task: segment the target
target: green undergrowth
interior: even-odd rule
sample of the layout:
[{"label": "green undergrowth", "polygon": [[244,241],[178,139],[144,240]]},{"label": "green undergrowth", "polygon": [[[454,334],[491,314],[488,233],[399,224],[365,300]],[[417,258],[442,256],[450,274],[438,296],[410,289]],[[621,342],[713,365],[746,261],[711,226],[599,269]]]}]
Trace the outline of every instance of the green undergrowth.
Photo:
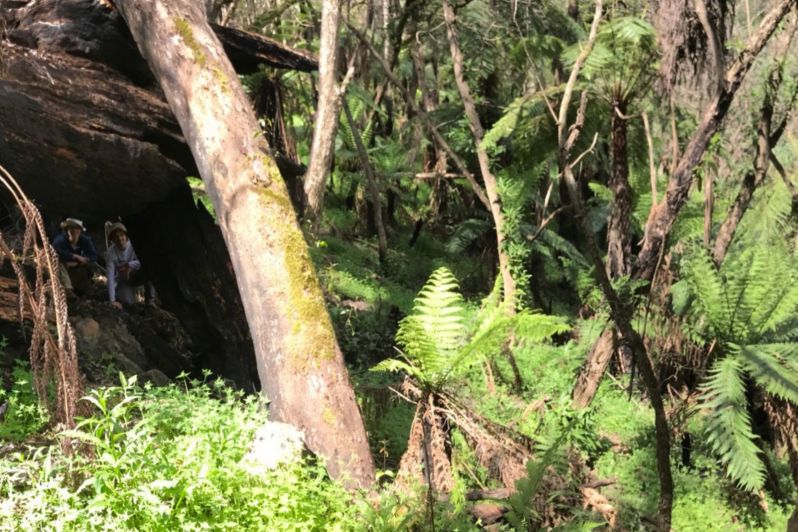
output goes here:
[{"label": "green undergrowth", "polygon": [[64,455],[56,441],[51,446],[23,446],[0,460],[0,530],[174,530],[353,529],[362,518],[361,511],[343,488],[329,480],[322,466],[306,463],[283,467],[265,475],[250,474],[241,463],[256,429],[266,420],[262,401],[253,395],[245,397],[217,381],[186,381],[161,388],[141,387],[123,378],[120,386],[97,388],[86,399],[93,407],[93,415],[81,421],[76,430],[58,434],[58,441],[68,438],[78,442],[82,451],[70,457]]},{"label": "green undergrowth", "polygon": [[43,429],[47,423],[49,419],[46,409],[39,404],[34,387],[32,375],[27,365],[23,363],[17,363],[12,372],[12,385],[9,391],[0,387],[0,405],[6,404],[6,412],[4,418],[0,424],[0,441],[19,442]]},{"label": "green undergrowth", "polygon": [[[435,503],[434,512],[426,512],[425,491],[419,486],[395,490],[389,482],[377,493],[351,492],[329,478],[323,465],[307,457],[269,472],[248,468],[244,459],[257,428],[266,421],[265,401],[257,396],[246,396],[207,375],[204,381],[184,379],[164,387],[139,386],[135,380],[120,375],[120,385],[94,388],[83,401],[93,409],[91,415],[80,420],[75,430],[55,433],[50,429],[16,445],[12,452],[0,455],[0,530],[159,530],[292,530],[357,531],[422,530],[431,526],[443,530],[477,530],[464,511],[446,502]],[[61,449],[67,440],[77,452],[68,457]],[[20,398],[24,405],[38,404],[31,394]],[[391,481],[391,472],[381,474],[384,481]]]},{"label": "green undergrowth", "polygon": [[442,266],[448,267],[461,279],[469,280],[473,295],[485,289],[482,268],[478,262],[465,256],[449,254],[445,248],[446,237],[423,230],[413,247],[408,244],[413,227],[397,227],[389,234],[389,247],[386,259],[380,264],[376,238],[354,238],[355,214],[337,206],[332,202],[325,210],[321,236],[310,243],[311,256],[316,266],[322,286],[327,296],[328,306],[342,351],[350,368],[366,368],[394,354],[392,346],[399,320],[411,311],[416,294],[434,270]]}]

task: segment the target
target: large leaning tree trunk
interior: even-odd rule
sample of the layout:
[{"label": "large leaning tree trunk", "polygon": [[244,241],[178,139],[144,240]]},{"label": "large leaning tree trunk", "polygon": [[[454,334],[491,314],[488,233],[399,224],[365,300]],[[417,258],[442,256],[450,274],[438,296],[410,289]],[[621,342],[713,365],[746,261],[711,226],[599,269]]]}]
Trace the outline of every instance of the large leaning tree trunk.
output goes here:
[{"label": "large leaning tree trunk", "polygon": [[198,0],[165,0],[154,2],[115,1],[138,46],[157,79],[181,127],[213,203],[229,251],[253,339],[262,387],[271,402],[272,416],[303,429],[309,449],[326,458],[331,476],[344,480],[351,486],[368,486],[374,479],[374,468],[363,423],[317,279],[283,181],[237,77],[218,40],[206,21],[203,6]]}]

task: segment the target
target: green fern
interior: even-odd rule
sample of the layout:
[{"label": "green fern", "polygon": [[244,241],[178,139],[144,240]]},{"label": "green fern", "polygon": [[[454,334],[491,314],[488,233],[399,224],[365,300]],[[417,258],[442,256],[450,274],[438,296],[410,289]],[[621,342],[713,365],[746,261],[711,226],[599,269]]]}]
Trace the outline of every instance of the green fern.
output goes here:
[{"label": "green fern", "polygon": [[732,350],[739,353],[739,357],[745,368],[755,381],[766,389],[768,393],[794,403],[798,405],[798,344],[758,344],[760,345],[731,346]]},{"label": "green fern", "polygon": [[563,318],[524,311],[510,317],[502,306],[501,300],[497,297],[499,284],[489,296],[470,331],[465,318],[465,304],[459,292],[456,278],[447,268],[443,267],[435,271],[417,296],[412,313],[401,321],[396,338],[405,360],[387,359],[374,367],[372,371],[405,371],[428,390],[439,390],[449,380],[460,372],[498,352],[511,334],[520,342],[541,342],[556,334],[567,331],[570,327]]},{"label": "green fern", "polygon": [[[462,297],[458,290],[458,283],[451,271],[443,267],[434,271],[429,279],[416,298],[412,314],[403,319],[400,323],[396,339],[413,370],[408,372],[419,380],[422,385],[432,389],[439,387],[449,372],[452,360],[465,342],[466,329],[465,320],[465,309]],[[387,360],[372,368],[378,371],[395,371],[399,369],[408,370],[395,360]]]},{"label": "green fern", "polygon": [[743,378],[743,367],[735,356],[728,356],[715,364],[710,373],[710,377],[702,388],[704,406],[709,410],[708,441],[726,466],[729,475],[745,490],[754,491],[760,489],[764,483],[765,469],[759,455],[759,449],[755,441],[755,436],[752,431]]},{"label": "green fern", "polygon": [[701,248],[693,249],[682,263],[682,276],[695,298],[691,314],[707,341],[716,341],[721,358],[715,363],[702,390],[702,403],[709,416],[708,435],[713,448],[727,468],[728,473],[743,489],[754,490],[761,488],[764,480],[764,467],[759,457],[760,452],[751,427],[748,401],[744,384],[747,379],[768,393],[798,404],[798,344],[789,342],[791,333],[795,330],[795,316],[798,311],[798,291],[796,287],[795,262],[783,245],[759,243],[733,247],[718,271],[707,251]]}]

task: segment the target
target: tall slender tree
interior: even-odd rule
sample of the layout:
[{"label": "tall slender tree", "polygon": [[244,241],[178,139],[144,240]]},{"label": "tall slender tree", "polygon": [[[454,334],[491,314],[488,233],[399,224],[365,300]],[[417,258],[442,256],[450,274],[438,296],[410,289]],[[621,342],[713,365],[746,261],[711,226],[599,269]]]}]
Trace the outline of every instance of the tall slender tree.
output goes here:
[{"label": "tall slender tree", "polygon": [[337,66],[339,51],[338,42],[340,7],[338,0],[321,0],[321,35],[320,40],[318,97],[309,164],[304,180],[304,189],[306,200],[306,217],[316,219],[322,211],[326,185],[330,170],[339,118],[341,100],[345,87],[339,86],[337,78],[338,74]]},{"label": "tall slender tree", "polygon": [[456,85],[464,106],[467,120],[474,140],[477,157],[490,212],[492,216],[496,233],[500,275],[501,274],[505,305],[512,310],[515,306],[516,285],[511,273],[509,256],[505,247],[506,236],[504,215],[502,211],[501,200],[498,193],[498,183],[490,168],[490,161],[486,150],[482,143],[484,136],[484,130],[469,87],[464,75],[463,55],[458,40],[456,25],[456,15],[452,6],[447,0],[442,0],[443,12],[446,25]]}]

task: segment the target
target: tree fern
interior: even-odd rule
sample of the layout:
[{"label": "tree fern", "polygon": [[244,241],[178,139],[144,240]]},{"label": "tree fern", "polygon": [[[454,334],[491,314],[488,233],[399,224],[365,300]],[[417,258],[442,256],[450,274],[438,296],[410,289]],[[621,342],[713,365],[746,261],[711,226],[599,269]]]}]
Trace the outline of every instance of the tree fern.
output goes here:
[{"label": "tree fern", "polygon": [[[403,319],[400,323],[396,339],[408,361],[416,368],[412,373],[427,387],[436,388],[447,374],[452,360],[464,342],[466,331],[463,300],[458,290],[458,283],[451,271],[444,267],[435,270],[415,300],[412,314]],[[384,361],[373,369],[377,370],[394,371],[403,368],[394,361]]]},{"label": "tree fern", "polygon": [[501,301],[497,296],[499,285],[488,297],[469,333],[465,318],[465,306],[454,275],[446,267],[435,270],[416,298],[412,314],[401,320],[396,339],[406,360],[390,359],[382,362],[372,369],[376,371],[404,371],[415,378],[427,389],[438,390],[454,375],[498,352],[510,334],[514,334],[519,342],[541,342],[570,328],[563,318],[524,311],[510,317],[501,307]]},{"label": "tree fern", "polygon": [[445,245],[446,251],[452,254],[461,254],[465,251],[478,240],[487,236],[492,229],[492,225],[489,220],[481,218],[470,218],[458,224],[453,233],[447,241]]},{"label": "tree fern", "polygon": [[792,402],[798,404],[798,344],[760,344],[758,345],[733,346],[748,373],[771,394]]},{"label": "tree fern", "polygon": [[789,342],[792,338],[785,333],[795,330],[795,316],[798,311],[798,291],[795,287],[795,261],[782,245],[761,243],[733,246],[721,268],[717,270],[706,249],[695,247],[682,262],[682,276],[694,295],[692,316],[706,322],[703,330],[705,339],[715,341],[720,358],[714,365],[702,390],[702,402],[709,418],[708,433],[710,442],[727,468],[728,473],[743,489],[752,490],[760,488],[764,477],[764,467],[759,457],[759,450],[751,427],[745,383],[749,377],[752,384],[777,397],[798,404],[798,344]]},{"label": "tree fern", "polygon": [[742,366],[735,356],[729,356],[717,362],[712,369],[709,378],[702,388],[704,405],[709,411],[708,440],[714,450],[726,466],[728,473],[743,489],[753,491],[762,488],[765,476],[765,468],[759,457],[759,451],[750,424]]}]

